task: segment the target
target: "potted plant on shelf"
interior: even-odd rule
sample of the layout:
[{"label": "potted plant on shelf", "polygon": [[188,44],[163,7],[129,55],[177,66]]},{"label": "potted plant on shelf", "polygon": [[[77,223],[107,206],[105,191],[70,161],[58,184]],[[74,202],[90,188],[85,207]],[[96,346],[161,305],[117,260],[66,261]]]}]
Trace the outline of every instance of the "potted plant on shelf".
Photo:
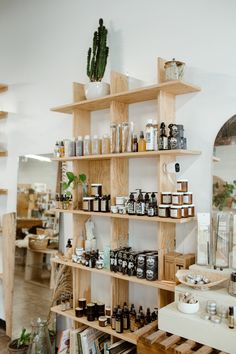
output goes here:
[{"label": "potted plant on shelf", "polygon": [[[68,181],[66,182],[62,182],[62,187],[63,191],[66,191],[65,195],[66,199],[65,203],[66,203],[65,209],[68,209],[71,200],[72,202],[72,208],[74,209],[78,207],[82,202],[82,198],[88,195],[88,193],[87,178],[85,174],[79,174],[79,176],[76,176],[73,172],[69,171],[70,172],[66,172],[66,174]],[[78,188],[77,193],[72,193],[72,192],[71,188],[75,190]]]},{"label": "potted plant on shelf", "polygon": [[26,354],[29,346],[31,333],[28,333],[24,327],[19,338],[12,341],[8,344],[8,352],[14,354]]},{"label": "potted plant on shelf", "polygon": [[91,81],[85,86],[85,95],[87,99],[92,99],[101,97],[110,94],[110,88],[109,84],[101,81],[103,78],[105,71],[109,52],[109,48],[107,45],[107,34],[108,32],[106,28],[103,24],[103,20],[101,17],[99,20],[99,25],[98,30],[94,32],[93,41],[93,46],[89,48],[87,58],[87,75]]},{"label": "potted plant on shelf", "polygon": [[233,194],[236,188],[236,181],[233,181],[233,183],[230,183],[226,182],[222,184],[218,182],[216,182],[213,186],[213,205],[221,211],[226,207],[231,209],[233,201],[234,202],[236,202],[236,200]]}]

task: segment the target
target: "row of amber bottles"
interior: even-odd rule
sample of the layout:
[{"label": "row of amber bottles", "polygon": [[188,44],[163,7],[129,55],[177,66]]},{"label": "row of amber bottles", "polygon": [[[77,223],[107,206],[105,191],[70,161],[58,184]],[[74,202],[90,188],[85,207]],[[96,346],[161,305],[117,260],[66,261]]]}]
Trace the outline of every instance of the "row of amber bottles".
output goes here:
[{"label": "row of amber bottles", "polygon": [[134,332],[140,328],[153,321],[157,319],[157,310],[156,310],[151,313],[150,308],[147,308],[146,315],[144,312],[142,306],[140,306],[138,311],[137,312],[133,303],[130,308],[130,310],[126,303],[124,303],[123,309],[119,306],[115,306],[113,309],[111,320],[111,325],[112,329],[116,331],[118,333],[123,333],[124,330],[129,330],[132,332]]}]

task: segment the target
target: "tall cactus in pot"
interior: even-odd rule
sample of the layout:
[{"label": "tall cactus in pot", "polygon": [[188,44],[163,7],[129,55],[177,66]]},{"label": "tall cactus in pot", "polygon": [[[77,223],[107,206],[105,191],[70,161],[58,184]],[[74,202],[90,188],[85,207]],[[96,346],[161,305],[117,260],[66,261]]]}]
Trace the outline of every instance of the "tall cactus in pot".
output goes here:
[{"label": "tall cactus in pot", "polygon": [[103,18],[99,19],[99,25],[98,30],[94,32],[93,41],[93,46],[89,48],[87,58],[87,74],[91,82],[100,81],[101,81],[104,75],[106,67],[108,55],[109,53],[109,48],[107,45],[107,34],[108,32],[106,28],[103,24]]}]

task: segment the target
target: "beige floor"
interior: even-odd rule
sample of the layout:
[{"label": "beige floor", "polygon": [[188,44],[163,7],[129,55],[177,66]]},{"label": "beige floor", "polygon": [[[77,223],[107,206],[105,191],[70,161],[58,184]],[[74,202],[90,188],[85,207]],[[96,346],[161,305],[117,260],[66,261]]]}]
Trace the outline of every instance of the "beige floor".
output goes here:
[{"label": "beige floor", "polygon": [[[24,281],[24,270],[21,266],[17,266],[15,274],[14,300],[13,311],[13,338],[17,338],[22,329],[25,328],[31,331],[31,321],[39,317],[43,318],[47,318],[49,307],[50,309],[50,303],[51,291],[47,288],[37,285],[29,283]],[[4,331],[0,330],[0,354],[4,354],[8,353],[7,346],[9,339],[5,334]]]}]

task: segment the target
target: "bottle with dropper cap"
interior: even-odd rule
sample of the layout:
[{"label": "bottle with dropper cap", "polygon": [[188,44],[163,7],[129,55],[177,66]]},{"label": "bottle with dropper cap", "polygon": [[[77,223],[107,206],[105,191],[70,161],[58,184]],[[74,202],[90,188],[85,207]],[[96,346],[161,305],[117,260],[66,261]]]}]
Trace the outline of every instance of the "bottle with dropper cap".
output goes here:
[{"label": "bottle with dropper cap", "polygon": [[146,150],[146,142],[144,138],[144,134],[142,130],[140,133],[140,135],[138,143],[138,152],[145,152]]}]

